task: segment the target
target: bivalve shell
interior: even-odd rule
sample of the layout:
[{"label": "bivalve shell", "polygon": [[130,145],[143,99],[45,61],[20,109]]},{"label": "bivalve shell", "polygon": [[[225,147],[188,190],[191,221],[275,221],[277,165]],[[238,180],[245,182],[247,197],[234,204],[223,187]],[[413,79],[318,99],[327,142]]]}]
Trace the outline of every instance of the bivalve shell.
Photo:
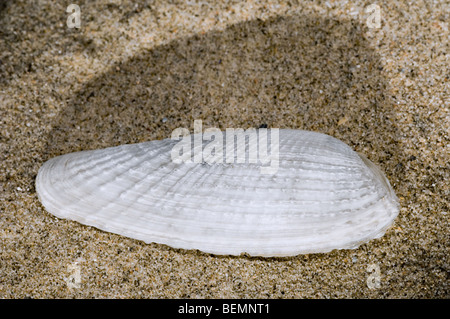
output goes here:
[{"label": "bivalve shell", "polygon": [[[336,249],[350,249],[370,240],[382,236],[398,214],[398,200],[386,177],[374,164],[337,139],[324,134],[298,130],[256,130],[258,138],[267,133],[269,160],[251,161],[252,145],[244,147],[246,159],[239,160],[237,143],[230,149],[227,143],[216,144],[216,149],[205,154],[209,139],[194,148],[204,151],[196,162],[195,155],[173,158],[181,154],[180,139],[167,139],[67,154],[50,159],[39,170],[36,180],[38,197],[48,212],[58,217],[72,220],[107,231],[147,242],[156,242],[177,248],[194,249],[221,255],[288,256],[300,254],[326,252]],[[227,152],[236,151],[232,161],[225,160]],[[266,146],[259,144],[255,149],[261,152]],[[222,131],[224,140],[232,135]],[[195,141],[196,135],[191,135],[187,141]]]}]

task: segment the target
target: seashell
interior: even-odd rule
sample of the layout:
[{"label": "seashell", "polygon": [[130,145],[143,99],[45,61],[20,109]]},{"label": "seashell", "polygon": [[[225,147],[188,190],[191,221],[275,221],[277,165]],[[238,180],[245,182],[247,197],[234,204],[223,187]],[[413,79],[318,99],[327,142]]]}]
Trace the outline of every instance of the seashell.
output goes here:
[{"label": "seashell", "polygon": [[[259,140],[267,132],[268,152],[272,155],[273,172],[263,172],[262,168],[270,168],[268,161],[250,162],[250,153],[254,146],[245,147],[246,161],[239,160],[237,141],[230,150],[224,142],[208,155],[204,151],[212,139],[202,140],[198,146],[199,134],[194,134],[182,139],[167,139],[67,154],[50,159],[39,170],[36,180],[36,187],[39,199],[48,212],[60,218],[68,219],[106,231],[151,243],[165,244],[175,248],[192,249],[220,255],[238,255],[244,253],[254,256],[288,256],[310,253],[323,253],[338,249],[352,249],[372,239],[381,237],[392,223],[399,211],[398,200],[386,177],[373,163],[336,138],[320,133],[298,130],[256,129]],[[174,160],[173,154],[178,152],[182,140],[195,143],[193,149],[203,150],[203,156],[185,156],[184,161]],[[234,161],[219,161],[230,153]],[[222,134],[223,140],[234,136],[228,131]],[[265,146],[260,142],[258,150],[264,150]],[[215,161],[207,160],[216,154]]]}]

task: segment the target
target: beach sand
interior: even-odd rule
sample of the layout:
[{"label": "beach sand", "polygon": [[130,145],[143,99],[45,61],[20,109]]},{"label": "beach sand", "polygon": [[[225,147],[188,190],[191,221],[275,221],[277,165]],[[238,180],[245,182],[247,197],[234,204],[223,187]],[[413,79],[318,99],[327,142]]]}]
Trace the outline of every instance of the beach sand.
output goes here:
[{"label": "beach sand", "polygon": [[[401,1],[379,2],[380,24],[376,21],[372,2],[320,1],[296,4],[272,1],[191,3],[158,1],[72,1],[80,6],[81,28],[68,28],[66,1],[5,1],[0,9],[0,298],[449,298],[449,130],[449,6],[447,1],[405,3]],[[171,248],[160,244],[148,244],[54,217],[45,210],[38,200],[34,184],[38,169],[47,159],[70,152],[166,138],[178,127],[192,128],[195,119],[203,120],[203,127],[233,128],[268,127],[312,130],[332,135],[364,154],[384,171],[400,200],[400,214],[385,235],[355,249],[283,258],[268,258],[220,256]]]}]

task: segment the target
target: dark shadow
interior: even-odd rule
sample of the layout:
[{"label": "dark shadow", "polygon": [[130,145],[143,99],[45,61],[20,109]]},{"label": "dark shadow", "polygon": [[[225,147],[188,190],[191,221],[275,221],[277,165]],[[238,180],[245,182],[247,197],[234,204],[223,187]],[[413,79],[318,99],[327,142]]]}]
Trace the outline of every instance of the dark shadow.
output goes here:
[{"label": "dark shadow", "polygon": [[194,119],[203,119],[203,127],[236,128],[258,127],[264,123],[270,127],[304,129],[327,133],[342,140],[380,165],[390,179],[397,163],[391,160],[394,154],[400,152],[393,112],[393,104],[378,56],[362,35],[364,27],[356,21],[299,15],[273,18],[267,21],[256,20],[239,23],[223,30],[175,40],[168,44],[144,51],[123,63],[111,66],[109,70],[88,83],[68,101],[65,110],[55,118],[43,159],[70,152],[166,138],[178,127],[192,128]]},{"label": "dark shadow", "polygon": [[0,2],[0,20],[1,22],[1,17],[2,19],[4,13],[3,13],[6,8],[11,2],[10,0],[3,0],[1,1]]}]

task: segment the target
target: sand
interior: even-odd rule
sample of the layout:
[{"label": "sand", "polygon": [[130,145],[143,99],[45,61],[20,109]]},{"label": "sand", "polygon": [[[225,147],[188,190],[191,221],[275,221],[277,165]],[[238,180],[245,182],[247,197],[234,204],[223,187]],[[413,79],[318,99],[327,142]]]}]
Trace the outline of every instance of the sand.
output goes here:
[{"label": "sand", "polygon": [[[449,56],[449,6],[447,1],[417,1],[407,5],[404,1],[380,2],[380,25],[376,20],[369,1],[320,1],[296,4],[272,1],[191,3],[158,1],[74,1],[81,9],[81,28],[68,28],[66,2],[42,1],[3,1],[0,9],[0,298],[449,298],[449,292]],[[194,119],[203,120],[203,127],[236,128],[260,127],[305,129],[326,133],[342,140],[377,164],[385,173],[400,200],[401,210],[394,224],[382,238],[370,241],[356,249],[284,258],[266,258],[219,256],[170,248],[159,244],[148,244],[54,217],[44,210],[37,197],[34,182],[39,167],[49,158],[69,152],[165,138],[177,127],[193,128]]]}]

